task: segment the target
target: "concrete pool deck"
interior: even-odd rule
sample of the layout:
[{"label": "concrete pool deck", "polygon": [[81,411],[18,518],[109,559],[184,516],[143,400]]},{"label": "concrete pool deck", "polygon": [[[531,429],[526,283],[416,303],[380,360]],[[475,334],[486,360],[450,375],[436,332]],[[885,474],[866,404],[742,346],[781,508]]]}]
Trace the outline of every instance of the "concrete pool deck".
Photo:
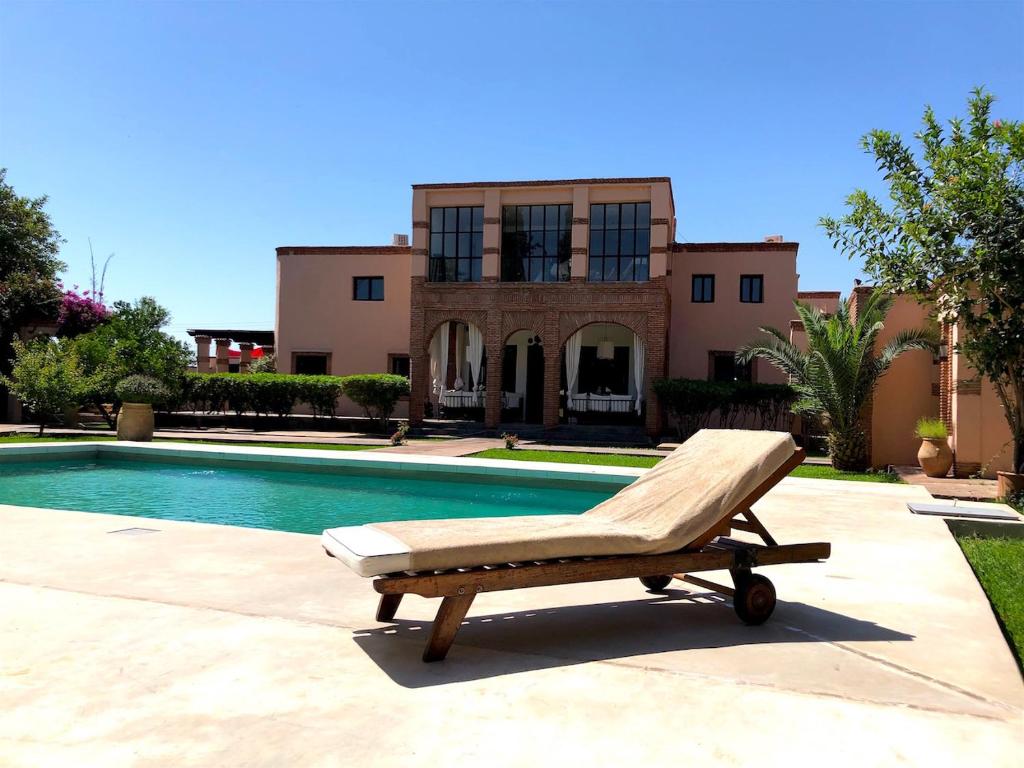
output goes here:
[{"label": "concrete pool deck", "polygon": [[474,760],[491,765],[535,763],[748,765],[842,764],[1017,765],[1024,742],[1024,685],[985,596],[942,520],[911,515],[904,504],[929,497],[920,487],[788,478],[754,508],[780,541],[829,540],[834,546],[829,562],[764,568],[778,588],[779,604],[773,620],[759,628],[744,627],[720,597],[673,586],[666,595],[649,594],[634,580],[485,594],[476,601],[446,663],[425,666],[418,659],[437,602],[407,597],[395,624],[377,624],[372,586],[323,555],[316,536],[119,516],[0,506],[0,764],[11,766],[430,765]]}]

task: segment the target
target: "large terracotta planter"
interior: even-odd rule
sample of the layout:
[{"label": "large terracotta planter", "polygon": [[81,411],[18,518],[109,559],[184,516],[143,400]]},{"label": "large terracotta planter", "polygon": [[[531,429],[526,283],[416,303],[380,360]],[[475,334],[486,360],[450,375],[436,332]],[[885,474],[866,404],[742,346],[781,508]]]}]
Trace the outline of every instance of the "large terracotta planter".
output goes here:
[{"label": "large terracotta planter", "polygon": [[154,432],[154,414],[151,404],[125,403],[121,406],[117,420],[117,439],[129,441],[152,441]]},{"label": "large terracotta planter", "polygon": [[997,496],[1004,499],[1012,495],[1024,493],[1024,474],[1001,471],[997,471]]},{"label": "large terracotta planter", "polygon": [[946,438],[924,438],[917,454],[920,466],[928,477],[941,478],[947,475],[953,463],[953,455]]}]

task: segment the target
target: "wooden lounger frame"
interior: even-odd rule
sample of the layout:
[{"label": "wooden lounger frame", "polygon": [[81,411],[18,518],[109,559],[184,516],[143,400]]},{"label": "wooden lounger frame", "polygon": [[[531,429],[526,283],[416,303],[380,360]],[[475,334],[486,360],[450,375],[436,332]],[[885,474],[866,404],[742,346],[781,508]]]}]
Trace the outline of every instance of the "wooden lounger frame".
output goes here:
[{"label": "wooden lounger frame", "polygon": [[[480,593],[552,585],[630,578],[648,579],[669,576],[732,596],[735,589],[688,574],[705,571],[729,570],[737,587],[750,577],[750,568],[785,563],[815,562],[830,557],[830,543],[812,543],[779,545],[749,508],[804,460],[804,451],[798,447],[790,459],[749,494],[703,536],[685,549],[666,554],[630,556],[588,557],[505,564],[441,571],[390,574],[376,578],[372,584],[381,597],[376,617],[381,623],[393,620],[404,595],[410,593],[429,598],[443,598],[422,658],[426,662],[444,660],[475,597]],[[727,538],[733,529],[755,533],[765,543],[753,544]],[[774,592],[772,588],[768,614],[774,606]]]}]

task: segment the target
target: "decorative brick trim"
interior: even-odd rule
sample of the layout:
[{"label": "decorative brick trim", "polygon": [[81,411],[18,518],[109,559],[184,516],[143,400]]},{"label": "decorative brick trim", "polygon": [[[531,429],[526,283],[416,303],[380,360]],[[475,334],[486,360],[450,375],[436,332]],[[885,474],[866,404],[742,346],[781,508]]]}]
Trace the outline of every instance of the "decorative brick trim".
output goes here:
[{"label": "decorative brick trim", "polygon": [[412,250],[407,246],[284,246],[276,248],[277,256],[296,255],[344,255],[351,254],[355,255],[368,254],[409,254]]},{"label": "decorative brick trim", "polygon": [[499,217],[483,217],[483,225],[499,225],[501,222]]},{"label": "decorative brick trim", "polygon": [[673,243],[671,247],[673,252],[698,252],[702,253],[711,252],[774,252],[797,251],[799,246],[798,242],[785,242],[781,243],[767,242],[751,242],[747,243],[737,242],[717,242],[715,243]]},{"label": "decorative brick trim", "polygon": [[651,246],[649,250],[651,254],[655,254],[666,253],[668,252],[668,246]]},{"label": "decorative brick trim", "polygon": [[411,254],[418,256],[426,256],[428,253],[428,249],[424,248],[418,248],[414,249],[411,249]]},{"label": "decorative brick trim", "polygon": [[429,221],[421,221],[413,220],[413,229],[429,229]]},{"label": "decorative brick trim", "polygon": [[958,379],[955,383],[955,390],[957,394],[964,395],[981,395],[981,384],[980,379],[975,378],[973,379]]},{"label": "decorative brick trim", "polygon": [[500,253],[500,249],[497,247],[484,247],[482,253],[485,255],[492,254],[496,254]]},{"label": "decorative brick trim", "polygon": [[586,255],[589,250],[585,247],[571,247],[571,254],[576,255]]},{"label": "decorative brick trim", "polygon": [[589,225],[589,217],[573,217],[571,221],[571,225]]},{"label": "decorative brick trim", "polygon": [[657,225],[668,225],[670,221],[666,218],[651,218],[650,223],[652,226]]},{"label": "decorative brick trim", "polygon": [[801,299],[819,299],[830,298],[839,299],[842,294],[838,291],[798,291],[797,297]]},{"label": "decorative brick trim", "polygon": [[621,177],[617,178],[595,178],[547,180],[493,181],[470,182],[413,184],[412,189],[449,189],[505,187],[554,186],[614,184],[630,184],[671,183],[670,177]]}]

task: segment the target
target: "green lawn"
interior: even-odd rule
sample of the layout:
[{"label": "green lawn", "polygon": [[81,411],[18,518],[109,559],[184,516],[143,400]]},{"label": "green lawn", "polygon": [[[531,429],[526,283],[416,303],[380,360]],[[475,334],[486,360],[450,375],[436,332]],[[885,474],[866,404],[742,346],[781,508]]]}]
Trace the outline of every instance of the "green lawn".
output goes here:
[{"label": "green lawn", "polygon": [[662,458],[654,456],[634,456],[614,454],[601,454],[561,451],[536,450],[524,449],[489,449],[472,455],[468,458],[503,459],[529,461],[633,467],[641,467],[645,468],[654,466]]},{"label": "green lawn", "polygon": [[989,599],[1020,665],[1024,668],[1024,592],[1020,589],[1024,581],[1024,539],[963,537],[958,537],[958,541]]},{"label": "green lawn", "polygon": [[[491,449],[473,454],[469,458],[482,458],[596,465],[637,467],[646,468],[652,467],[660,461],[661,457],[638,456],[524,449]],[[829,466],[804,464],[792,471],[791,476],[822,479],[891,483],[901,483],[897,475],[879,472],[856,473],[838,471]]]},{"label": "green lawn", "polygon": [[[167,438],[157,438],[155,442],[228,446],[264,447],[285,448],[296,448],[341,451],[352,451],[373,449],[381,446],[370,445],[332,444],[287,442],[198,440],[178,440]],[[39,437],[24,435],[4,436],[0,438],[0,444],[27,443],[74,442],[83,441],[111,441],[116,439],[114,435],[101,433],[94,436],[47,436]]]},{"label": "green lawn", "polygon": [[836,480],[842,480],[883,483],[901,483],[900,478],[895,473],[881,472],[846,472],[837,470],[828,465],[804,464],[793,470],[790,474],[795,477]]}]

